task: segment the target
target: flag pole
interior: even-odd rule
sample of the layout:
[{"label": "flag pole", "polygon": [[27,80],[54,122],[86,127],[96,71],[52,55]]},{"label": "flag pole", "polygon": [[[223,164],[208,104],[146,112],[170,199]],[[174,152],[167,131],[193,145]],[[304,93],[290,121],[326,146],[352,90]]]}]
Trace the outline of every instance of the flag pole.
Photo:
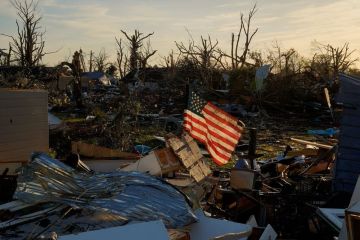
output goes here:
[{"label": "flag pole", "polygon": [[190,93],[190,89],[189,80],[185,87],[185,104],[186,108],[187,108],[189,101]]}]

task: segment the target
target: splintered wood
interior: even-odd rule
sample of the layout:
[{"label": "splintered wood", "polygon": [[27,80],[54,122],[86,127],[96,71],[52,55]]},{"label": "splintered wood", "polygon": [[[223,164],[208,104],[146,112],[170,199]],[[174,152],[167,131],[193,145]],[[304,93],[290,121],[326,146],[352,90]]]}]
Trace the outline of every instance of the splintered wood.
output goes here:
[{"label": "splintered wood", "polygon": [[79,142],[72,142],[72,153],[79,154],[82,156],[93,158],[112,158],[131,159],[139,159],[139,157],[137,154],[128,152],[124,152],[117,150],[99,146],[78,141]]},{"label": "splintered wood", "polygon": [[161,168],[161,173],[163,174],[178,170],[181,166],[180,162],[177,159],[173,152],[170,148],[166,148],[162,149],[159,149],[154,151],[155,154],[157,158]]},{"label": "splintered wood", "polygon": [[206,163],[205,163],[203,155],[201,153],[200,149],[195,141],[191,136],[184,132],[181,139],[173,135],[169,135],[167,138],[167,144],[170,146],[194,179],[198,182],[202,180],[212,172]]}]

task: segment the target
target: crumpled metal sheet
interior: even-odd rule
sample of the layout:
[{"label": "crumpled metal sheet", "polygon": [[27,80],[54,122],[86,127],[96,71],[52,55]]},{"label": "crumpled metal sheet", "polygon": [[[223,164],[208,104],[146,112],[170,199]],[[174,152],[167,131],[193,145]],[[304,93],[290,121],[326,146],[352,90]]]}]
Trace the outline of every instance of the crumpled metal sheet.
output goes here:
[{"label": "crumpled metal sheet", "polygon": [[127,220],[134,221],[151,221],[161,219],[167,227],[175,228],[182,227],[196,221],[196,217],[187,203],[183,195],[171,185],[159,179],[153,177],[149,175],[137,172],[130,172],[116,171],[108,173],[98,173],[92,174],[79,172],[57,160],[51,158],[45,154],[41,153],[35,153],[32,157],[30,163],[21,169],[18,179],[18,186],[15,194],[15,198],[22,201],[30,203],[47,202],[56,202],[66,204],[76,208],[84,208],[94,210],[101,210],[109,212],[113,214],[117,214]]},{"label": "crumpled metal sheet", "polygon": [[[43,216],[25,223],[15,225],[5,230],[0,231],[0,239],[22,240],[27,239],[53,239],[49,237],[55,232],[59,236],[78,233],[87,231],[91,231],[125,225],[127,222],[121,217],[117,215],[101,211],[94,211],[86,209],[78,209],[72,211],[64,217],[63,215],[63,211],[56,211],[48,212]],[[19,218],[23,218],[20,214],[15,216]],[[54,224],[49,228],[47,223]],[[35,238],[40,232],[41,234],[39,237]]]}]

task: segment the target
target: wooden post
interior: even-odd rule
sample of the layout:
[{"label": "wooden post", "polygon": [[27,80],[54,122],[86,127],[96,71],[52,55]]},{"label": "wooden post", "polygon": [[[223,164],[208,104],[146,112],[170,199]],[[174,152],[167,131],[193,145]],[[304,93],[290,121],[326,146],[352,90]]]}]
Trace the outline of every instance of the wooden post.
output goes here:
[{"label": "wooden post", "polygon": [[93,70],[93,52],[91,49],[90,53],[89,68],[89,72],[92,72]]},{"label": "wooden post", "polygon": [[12,47],[9,42],[9,52],[8,53],[6,62],[7,66],[10,66],[11,59]]},{"label": "wooden post", "polygon": [[255,128],[249,128],[249,134],[250,138],[249,145],[248,155],[249,157],[251,168],[251,169],[255,169],[254,158],[255,160],[256,146],[256,141],[257,129]]},{"label": "wooden post", "polygon": [[190,87],[188,82],[185,87],[185,108],[189,107],[188,106],[188,103],[190,95]]}]

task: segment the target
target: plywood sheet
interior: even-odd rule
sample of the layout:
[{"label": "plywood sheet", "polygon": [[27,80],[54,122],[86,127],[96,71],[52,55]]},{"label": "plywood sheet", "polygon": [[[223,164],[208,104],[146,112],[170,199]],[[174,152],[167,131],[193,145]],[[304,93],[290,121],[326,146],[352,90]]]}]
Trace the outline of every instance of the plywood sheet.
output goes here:
[{"label": "plywood sheet", "polygon": [[48,152],[49,133],[48,126],[47,95],[47,91],[39,90],[24,90],[0,89],[0,163],[24,162],[28,161],[32,152],[37,151]]},{"label": "plywood sheet", "polygon": [[167,140],[167,144],[172,148],[175,153],[179,158],[183,164],[187,169],[192,177],[198,182],[202,180],[212,172],[206,163],[200,149],[195,141],[191,136],[186,133],[184,133],[181,139],[173,135],[168,136]]}]

